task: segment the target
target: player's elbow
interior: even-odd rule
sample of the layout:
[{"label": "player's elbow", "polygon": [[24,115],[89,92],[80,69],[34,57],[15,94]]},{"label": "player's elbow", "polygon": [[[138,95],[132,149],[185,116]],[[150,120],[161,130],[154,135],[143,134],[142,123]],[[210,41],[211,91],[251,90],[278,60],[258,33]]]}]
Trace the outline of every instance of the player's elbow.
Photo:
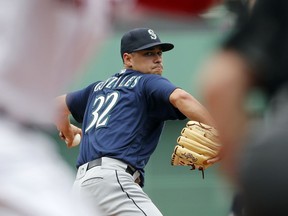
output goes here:
[{"label": "player's elbow", "polygon": [[171,104],[172,103],[174,107],[179,108],[179,104],[184,103],[182,102],[190,100],[192,96],[190,94],[183,90],[178,88],[179,89],[175,89],[170,96],[169,100],[170,100]]}]

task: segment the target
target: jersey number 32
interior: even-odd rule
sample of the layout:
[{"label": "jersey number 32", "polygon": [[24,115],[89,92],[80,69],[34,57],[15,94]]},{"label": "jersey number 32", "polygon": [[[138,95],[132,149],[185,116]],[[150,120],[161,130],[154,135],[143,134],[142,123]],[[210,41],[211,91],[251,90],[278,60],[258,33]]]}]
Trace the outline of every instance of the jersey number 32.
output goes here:
[{"label": "jersey number 32", "polygon": [[109,120],[111,110],[116,104],[120,95],[119,92],[116,91],[111,93],[110,94],[97,96],[93,104],[92,119],[89,125],[85,130],[85,133],[89,131],[91,128],[95,127],[96,129],[100,127],[106,126]]}]

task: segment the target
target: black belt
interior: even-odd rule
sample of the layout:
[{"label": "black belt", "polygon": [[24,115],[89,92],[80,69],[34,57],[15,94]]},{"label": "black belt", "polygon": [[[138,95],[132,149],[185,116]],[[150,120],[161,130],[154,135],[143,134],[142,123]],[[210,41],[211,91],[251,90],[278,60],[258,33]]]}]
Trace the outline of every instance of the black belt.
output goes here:
[{"label": "black belt", "polygon": [[[88,170],[96,166],[101,166],[102,164],[102,158],[98,158],[98,159],[93,160],[89,162],[88,163],[87,170]],[[131,175],[133,176],[133,175],[136,171],[136,169],[129,165],[127,165],[127,167],[125,171]]]}]

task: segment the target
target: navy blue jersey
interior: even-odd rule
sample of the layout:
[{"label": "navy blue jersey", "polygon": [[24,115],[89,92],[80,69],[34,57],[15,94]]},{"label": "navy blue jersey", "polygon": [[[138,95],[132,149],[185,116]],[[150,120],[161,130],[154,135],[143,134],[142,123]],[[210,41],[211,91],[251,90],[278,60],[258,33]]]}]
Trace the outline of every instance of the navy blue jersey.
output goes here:
[{"label": "navy blue jersey", "polygon": [[98,81],[81,90],[67,94],[66,102],[72,115],[78,122],[82,123],[82,132],[83,132],[77,164],[79,166],[94,159],[99,158],[104,156],[119,159],[129,164],[144,173],[144,168],[157,145],[165,122],[167,120],[185,119],[186,117],[170,103],[169,96],[177,87],[168,80],[160,75],[150,74],[145,74],[129,69],[116,74],[105,81]]}]

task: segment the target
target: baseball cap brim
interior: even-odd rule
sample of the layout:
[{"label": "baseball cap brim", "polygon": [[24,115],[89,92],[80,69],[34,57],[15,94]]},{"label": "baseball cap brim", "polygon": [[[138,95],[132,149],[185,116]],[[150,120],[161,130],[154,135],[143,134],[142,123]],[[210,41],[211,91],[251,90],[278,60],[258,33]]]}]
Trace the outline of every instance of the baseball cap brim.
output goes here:
[{"label": "baseball cap brim", "polygon": [[138,48],[133,50],[133,51],[137,51],[144,50],[157,46],[160,46],[163,52],[165,52],[173,49],[174,47],[174,45],[170,43],[154,42],[156,43],[153,43],[147,44]]}]

